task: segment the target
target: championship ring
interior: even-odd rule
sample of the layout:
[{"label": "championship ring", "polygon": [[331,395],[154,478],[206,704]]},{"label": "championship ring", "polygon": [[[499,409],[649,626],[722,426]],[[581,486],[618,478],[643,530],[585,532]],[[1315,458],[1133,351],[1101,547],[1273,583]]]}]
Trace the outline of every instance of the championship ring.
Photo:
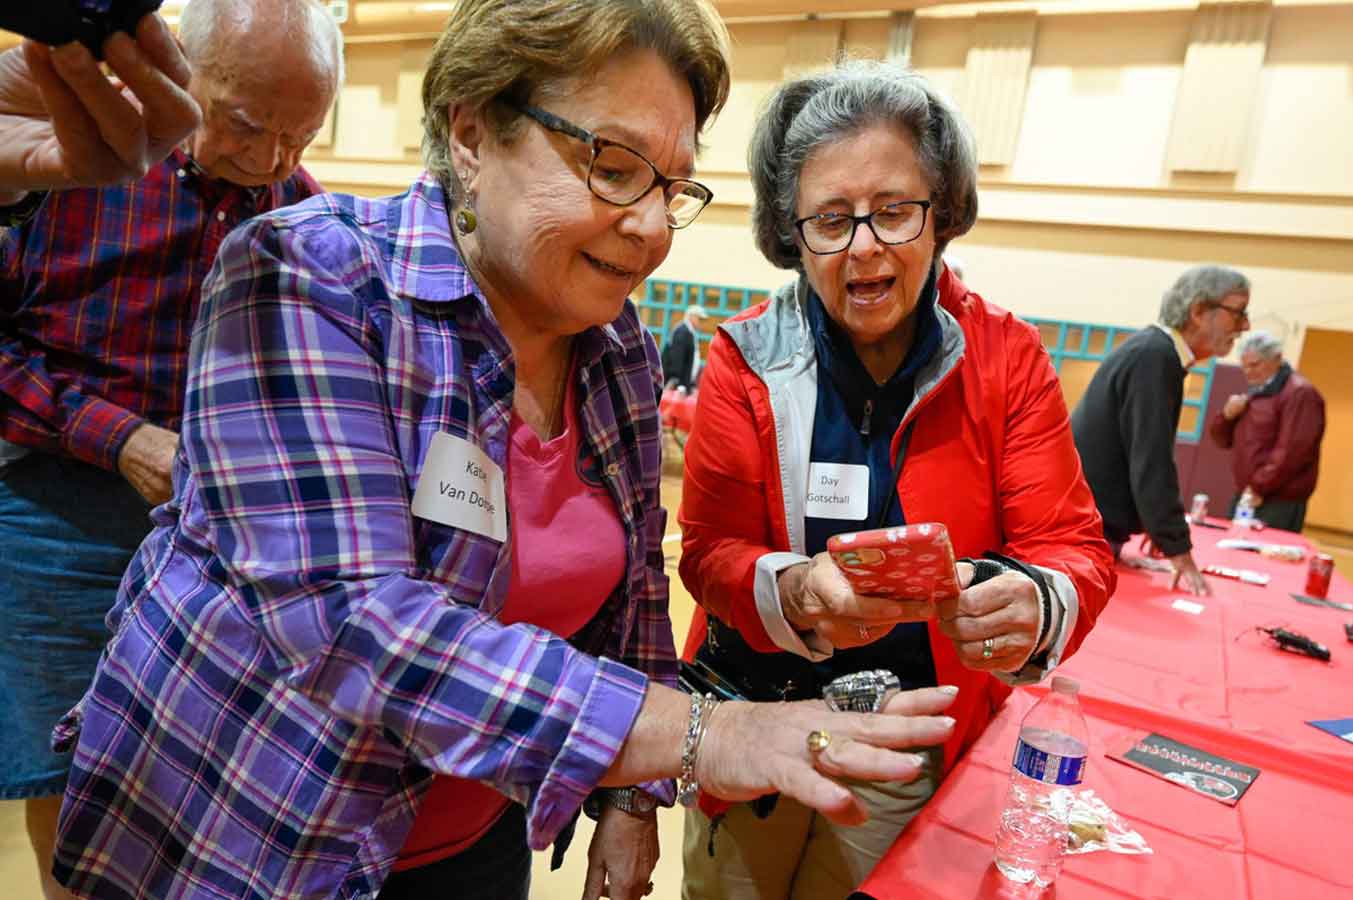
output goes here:
[{"label": "championship ring", "polygon": [[879,712],[892,696],[900,691],[900,681],[894,673],[883,669],[874,669],[840,676],[827,684],[823,690],[823,696],[830,710],[840,712]]}]

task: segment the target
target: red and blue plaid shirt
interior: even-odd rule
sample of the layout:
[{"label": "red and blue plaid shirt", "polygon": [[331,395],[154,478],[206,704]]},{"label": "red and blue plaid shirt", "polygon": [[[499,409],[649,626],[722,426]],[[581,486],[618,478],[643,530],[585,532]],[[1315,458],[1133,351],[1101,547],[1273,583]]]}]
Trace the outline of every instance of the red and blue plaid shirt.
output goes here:
[{"label": "red and blue plaid shirt", "polygon": [[62,453],[114,471],[124,441],[143,421],[177,431],[182,413],[190,332],[197,312],[200,287],[227,233],[247,218],[318,194],[322,188],[303,170],[268,188],[246,188],[209,177],[178,149],[136,183],[99,189],[77,189],[52,193],[35,216],[21,227],[0,231],[0,439],[26,447]]}]

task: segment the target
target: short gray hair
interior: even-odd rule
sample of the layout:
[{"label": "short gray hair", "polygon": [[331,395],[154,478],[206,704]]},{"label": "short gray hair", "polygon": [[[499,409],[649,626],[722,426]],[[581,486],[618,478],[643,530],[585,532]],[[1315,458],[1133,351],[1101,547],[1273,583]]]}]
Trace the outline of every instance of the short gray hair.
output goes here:
[{"label": "short gray hair", "polygon": [[1262,358],[1271,360],[1281,358],[1283,350],[1283,345],[1276,337],[1265,331],[1254,331],[1243,338],[1239,345],[1239,356],[1252,352]]},{"label": "short gray hair", "polygon": [[975,145],[971,133],[954,108],[919,75],[898,65],[869,60],[847,61],[826,72],[804,76],[783,83],[769,98],[759,117],[749,149],[748,162],[754,188],[753,229],[758,248],[772,264],[789,270],[802,267],[793,224],[803,166],[819,148],[848,138],[875,123],[899,126],[913,139],[919,165],[930,189],[937,258],[951,240],[965,234],[977,219],[977,167]]},{"label": "short gray hair", "polygon": [[326,6],[319,0],[190,0],[181,13],[178,34],[186,57],[195,69],[211,72],[230,64],[244,62],[231,56],[231,41],[250,34],[252,22],[260,15],[276,17],[268,21],[291,40],[303,42],[318,70],[333,74],[335,87],[341,85],[345,77],[343,39],[340,27]]},{"label": "short gray hair", "polygon": [[1235,269],[1215,264],[1206,264],[1187,269],[1163,295],[1158,319],[1162,325],[1179,330],[1187,323],[1192,308],[1199,303],[1214,304],[1231,293],[1250,293],[1250,283],[1244,275]]}]

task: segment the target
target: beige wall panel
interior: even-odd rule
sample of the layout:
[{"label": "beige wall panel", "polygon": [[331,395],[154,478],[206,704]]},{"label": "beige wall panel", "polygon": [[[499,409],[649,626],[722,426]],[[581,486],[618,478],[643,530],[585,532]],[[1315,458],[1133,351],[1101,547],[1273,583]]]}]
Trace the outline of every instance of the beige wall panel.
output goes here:
[{"label": "beige wall panel", "polygon": [[311,157],[306,160],[305,165],[310,172],[328,191],[355,194],[361,196],[386,196],[403,192],[422,172],[421,162],[416,163],[342,160],[329,158]]},{"label": "beige wall panel", "polygon": [[432,48],[432,42],[404,44],[397,81],[398,138],[401,149],[416,151],[421,148],[423,132],[422,119],[423,112],[422,87],[428,59]]},{"label": "beige wall panel", "polygon": [[1235,172],[1240,169],[1246,144],[1250,139],[1254,105],[1262,71],[1272,9],[1268,3],[1221,2],[1201,5],[1196,13],[1175,108],[1175,115],[1168,152],[1168,164],[1171,170],[1199,172]]},{"label": "beige wall panel", "polygon": [[1353,4],[1347,6],[1319,8],[1279,8],[1274,11],[1267,57],[1260,85],[1248,165],[1242,173],[1243,187],[1254,190],[1353,194]]},{"label": "beige wall panel", "polygon": [[337,100],[331,105],[324,121],[315,138],[311,143],[310,147],[314,149],[327,149],[333,147],[337,115]]},{"label": "beige wall panel", "polygon": [[912,42],[912,66],[946,96],[956,102],[963,96],[967,55],[972,42],[972,19],[918,18],[914,19],[914,32]]},{"label": "beige wall panel", "polygon": [[844,21],[837,19],[825,20],[813,20],[791,23],[787,37],[785,66],[783,74],[785,78],[824,70],[831,67],[841,51],[844,34]]},{"label": "beige wall panel", "polygon": [[1164,154],[1189,31],[1190,16],[1184,12],[1103,16],[1049,16],[1040,21],[1037,45],[1032,65],[1019,144],[1008,176],[1014,180],[1034,183],[1153,187],[1162,184]]},{"label": "beige wall panel", "polygon": [[771,266],[756,248],[750,229],[743,214],[711,207],[691,226],[675,234],[670,255],[654,274],[653,278],[691,281],[722,286],[773,289],[793,277],[792,273]]},{"label": "beige wall panel", "polygon": [[1347,464],[1353,457],[1353,379],[1349,375],[1349,360],[1353,358],[1353,332],[1310,329],[1307,333],[1298,368],[1323,394],[1326,404],[1326,431],[1321,450],[1321,465],[1317,489],[1308,505],[1307,524],[1353,532],[1353,468]]},{"label": "beige wall panel", "polygon": [[733,43],[731,88],[727,104],[706,135],[706,151],[698,161],[701,172],[746,172],[746,151],[757,111],[765,98],[783,79],[790,26],[784,23],[734,25],[730,30]]},{"label": "beige wall panel", "polygon": [[915,14],[911,12],[895,12],[889,15],[889,32],[886,55],[886,59],[896,64],[910,67],[912,62],[912,47],[915,31]]},{"label": "beige wall panel", "polygon": [[1290,353],[1297,355],[1303,327],[1316,326],[1353,331],[1353,255],[1346,244],[1243,236],[1182,234],[1178,232],[1096,228],[1068,228],[1020,223],[980,222],[973,232],[952,246],[966,265],[965,280],[976,292],[1022,315],[1137,327],[1155,319],[1162,293],[1187,266],[1210,260],[1239,268],[1252,280],[1254,324],[1284,338]]},{"label": "beige wall panel", "polygon": [[[1235,236],[980,222],[973,232],[953,245],[953,252],[964,260],[967,283],[989,299],[1025,316],[1138,327],[1155,319],[1162,293],[1185,268],[1198,262],[1217,261],[1242,269],[1254,284],[1254,327],[1271,331],[1285,340],[1290,356],[1300,357],[1302,332],[1309,324],[1353,332],[1353,257],[1345,244]],[[676,236],[670,256],[654,277],[770,289],[793,277],[789,272],[771,267],[756,250],[742,211],[711,207],[695,225]]]},{"label": "beige wall panel", "polygon": [[333,151],[336,157],[367,159],[399,159],[404,155],[399,136],[398,87],[403,48],[400,44],[367,44],[347,47],[347,78],[339,99],[339,111]]},{"label": "beige wall panel", "polygon": [[976,135],[979,162],[984,165],[1008,165],[1013,161],[1024,113],[1026,92],[1038,21],[1034,14],[1020,15],[979,15],[973,27],[972,45],[968,51],[964,91],[960,104]]},{"label": "beige wall panel", "polygon": [[1041,184],[1015,184],[992,179],[981,184],[981,213],[984,218],[1076,226],[1091,226],[1266,236],[1353,242],[1353,197],[1305,197],[1294,194],[1255,195],[1235,192],[1090,188]]},{"label": "beige wall panel", "polygon": [[842,45],[842,52],[850,58],[864,58],[881,60],[887,58],[892,24],[888,18],[846,19]]}]

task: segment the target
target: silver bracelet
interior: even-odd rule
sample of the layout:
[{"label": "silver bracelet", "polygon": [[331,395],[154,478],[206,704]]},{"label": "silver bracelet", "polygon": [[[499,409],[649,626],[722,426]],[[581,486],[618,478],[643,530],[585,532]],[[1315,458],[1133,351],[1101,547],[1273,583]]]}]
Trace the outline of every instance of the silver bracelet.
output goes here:
[{"label": "silver bracelet", "polygon": [[720,703],[711,693],[703,695],[697,692],[691,695],[691,709],[682,751],[682,768],[678,784],[677,800],[682,805],[690,809],[696,805],[700,788],[695,776],[695,768],[700,748],[707,729],[712,710]]}]

